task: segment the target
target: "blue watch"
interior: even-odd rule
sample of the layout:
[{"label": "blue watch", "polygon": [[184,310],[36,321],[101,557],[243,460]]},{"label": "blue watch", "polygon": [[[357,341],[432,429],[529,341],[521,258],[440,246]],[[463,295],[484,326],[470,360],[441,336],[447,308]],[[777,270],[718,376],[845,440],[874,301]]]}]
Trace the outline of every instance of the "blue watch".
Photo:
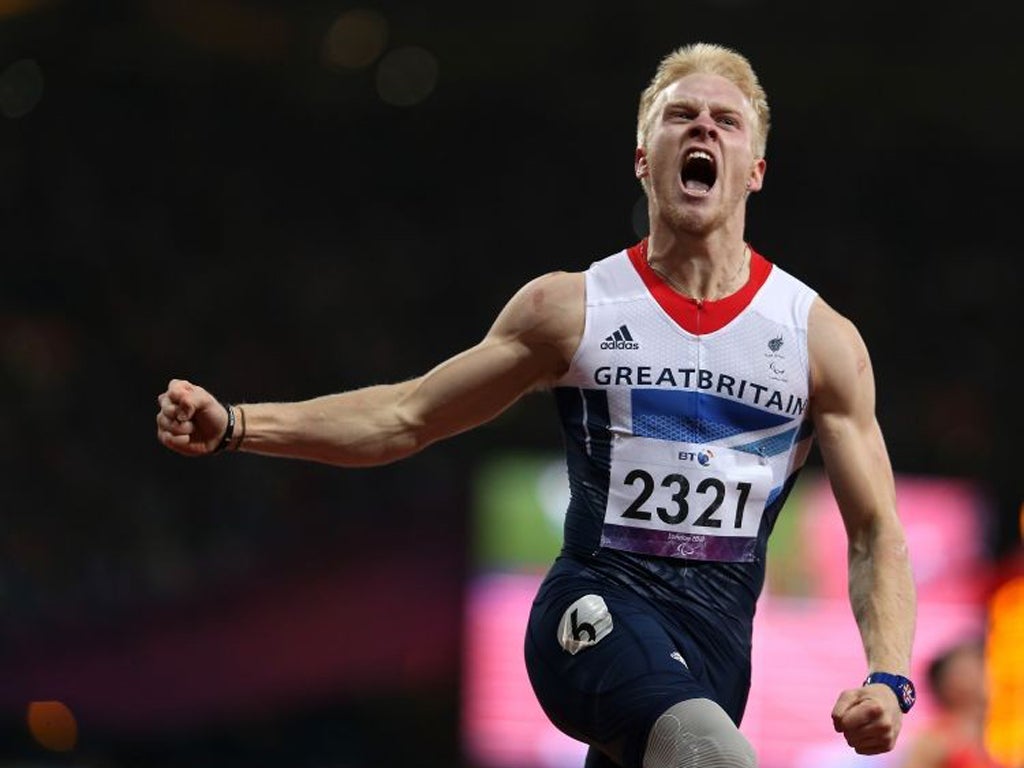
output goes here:
[{"label": "blue watch", "polygon": [[868,675],[862,685],[877,684],[883,684],[892,689],[897,698],[901,712],[908,713],[916,701],[916,690],[912,681],[904,676],[882,672],[873,672]]}]

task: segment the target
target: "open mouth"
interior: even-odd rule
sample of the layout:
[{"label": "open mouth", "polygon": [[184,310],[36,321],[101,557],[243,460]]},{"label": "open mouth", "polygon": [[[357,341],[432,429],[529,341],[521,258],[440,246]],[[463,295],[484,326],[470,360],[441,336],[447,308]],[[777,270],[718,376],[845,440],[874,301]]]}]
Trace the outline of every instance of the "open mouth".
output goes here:
[{"label": "open mouth", "polygon": [[685,156],[680,176],[684,188],[689,192],[699,195],[707,194],[715,183],[717,174],[714,158],[708,153],[702,150],[696,149],[691,151]]}]

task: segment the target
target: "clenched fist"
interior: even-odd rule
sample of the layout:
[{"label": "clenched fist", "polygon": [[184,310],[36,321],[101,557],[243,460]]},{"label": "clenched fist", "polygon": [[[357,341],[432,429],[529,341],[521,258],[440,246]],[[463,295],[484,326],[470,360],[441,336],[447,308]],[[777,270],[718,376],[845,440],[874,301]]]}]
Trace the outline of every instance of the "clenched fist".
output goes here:
[{"label": "clenched fist", "polygon": [[158,440],[168,448],[186,456],[198,456],[214,453],[225,435],[229,421],[228,409],[203,388],[184,380],[171,379],[166,391],[157,397],[159,408],[156,418]]},{"label": "clenched fist", "polygon": [[859,754],[874,755],[890,751],[894,747],[901,728],[903,715],[894,692],[886,685],[873,684],[854,689],[843,691],[839,697],[832,712],[832,719],[835,730],[843,734],[848,744]]}]

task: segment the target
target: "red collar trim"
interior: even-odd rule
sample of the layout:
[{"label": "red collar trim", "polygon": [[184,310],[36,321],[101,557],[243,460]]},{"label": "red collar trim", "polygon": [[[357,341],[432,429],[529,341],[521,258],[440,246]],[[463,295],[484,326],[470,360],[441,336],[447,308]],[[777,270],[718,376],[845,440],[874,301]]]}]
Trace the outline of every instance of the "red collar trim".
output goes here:
[{"label": "red collar trim", "polygon": [[646,238],[627,250],[628,257],[654,299],[681,328],[694,335],[711,333],[722,328],[734,319],[750,304],[757,292],[767,280],[773,265],[751,248],[750,276],[747,282],[737,292],[718,300],[707,300],[700,302],[692,298],[681,295],[650,267],[647,260],[648,239]]}]

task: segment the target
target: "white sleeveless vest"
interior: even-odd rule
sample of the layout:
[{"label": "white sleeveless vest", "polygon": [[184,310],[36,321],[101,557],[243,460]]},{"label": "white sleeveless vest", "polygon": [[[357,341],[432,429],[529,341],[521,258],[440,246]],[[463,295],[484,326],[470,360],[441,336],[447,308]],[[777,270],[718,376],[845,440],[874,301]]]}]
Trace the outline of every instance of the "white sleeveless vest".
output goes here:
[{"label": "white sleeveless vest", "polygon": [[[714,561],[751,562],[761,557],[774,519],[764,514],[768,508],[776,515],[787,480],[805,463],[810,444],[807,320],[815,291],[753,252],[750,282],[733,297],[703,305],[675,294],[646,264],[646,242],[592,264],[586,273],[586,317],[583,337],[568,372],[557,384],[571,399],[578,390],[579,406],[563,410],[579,423],[563,425],[582,437],[581,460],[569,463],[578,487],[608,486],[601,510],[591,503],[588,514],[603,514],[599,546],[644,555]],[[600,438],[589,410],[601,410]],[[732,309],[716,315],[710,308],[728,302]]]}]

